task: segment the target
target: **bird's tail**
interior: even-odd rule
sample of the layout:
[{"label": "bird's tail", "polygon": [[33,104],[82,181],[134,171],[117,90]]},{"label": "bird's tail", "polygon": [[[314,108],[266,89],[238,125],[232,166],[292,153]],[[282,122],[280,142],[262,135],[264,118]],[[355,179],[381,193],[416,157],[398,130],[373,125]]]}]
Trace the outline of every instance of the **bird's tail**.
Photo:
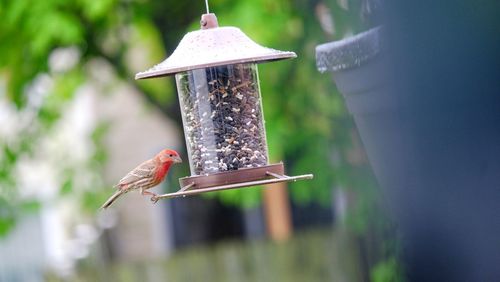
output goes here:
[{"label": "bird's tail", "polygon": [[120,189],[111,196],[101,207],[101,209],[105,209],[109,207],[116,199],[125,193],[125,191]]}]

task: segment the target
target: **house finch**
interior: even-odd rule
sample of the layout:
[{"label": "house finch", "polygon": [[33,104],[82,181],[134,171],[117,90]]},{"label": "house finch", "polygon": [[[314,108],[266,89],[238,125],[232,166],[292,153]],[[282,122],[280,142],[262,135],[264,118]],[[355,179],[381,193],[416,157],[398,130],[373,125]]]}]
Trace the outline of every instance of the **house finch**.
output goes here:
[{"label": "house finch", "polygon": [[157,195],[146,190],[155,186],[162,182],[168,172],[171,165],[175,163],[180,163],[183,161],[175,150],[164,149],[153,158],[144,162],[131,171],[124,177],[120,180],[118,184],[114,186],[119,190],[114,194],[100,207],[104,209],[111,205],[117,198],[126,193],[135,190],[140,190],[142,195],[149,195],[153,196],[151,200],[155,201]]}]

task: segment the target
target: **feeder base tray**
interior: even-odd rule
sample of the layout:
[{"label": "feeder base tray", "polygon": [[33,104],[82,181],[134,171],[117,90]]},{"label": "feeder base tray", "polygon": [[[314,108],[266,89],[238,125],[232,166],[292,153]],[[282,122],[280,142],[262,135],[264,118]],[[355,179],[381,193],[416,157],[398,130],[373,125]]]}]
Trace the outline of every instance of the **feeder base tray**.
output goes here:
[{"label": "feeder base tray", "polygon": [[161,199],[165,199],[185,196],[218,191],[232,189],[284,182],[310,179],[314,178],[312,174],[308,174],[296,176],[288,176],[284,174],[284,168],[283,163],[269,165],[255,168],[248,168],[224,172],[203,176],[196,176],[186,177],[179,179],[181,187],[177,192],[169,193],[153,197],[151,200],[155,202]]}]

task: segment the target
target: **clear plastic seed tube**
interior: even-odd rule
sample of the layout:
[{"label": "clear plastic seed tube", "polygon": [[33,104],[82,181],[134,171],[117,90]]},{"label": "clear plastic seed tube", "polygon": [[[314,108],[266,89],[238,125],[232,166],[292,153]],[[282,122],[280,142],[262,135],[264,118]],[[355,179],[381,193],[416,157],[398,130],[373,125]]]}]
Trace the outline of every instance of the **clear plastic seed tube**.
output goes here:
[{"label": "clear plastic seed tube", "polygon": [[191,175],[207,175],[219,172],[263,166],[268,164],[268,156],[264,123],[261,101],[257,68],[256,64],[235,64],[188,71],[176,74],[177,85],[191,170]]}]

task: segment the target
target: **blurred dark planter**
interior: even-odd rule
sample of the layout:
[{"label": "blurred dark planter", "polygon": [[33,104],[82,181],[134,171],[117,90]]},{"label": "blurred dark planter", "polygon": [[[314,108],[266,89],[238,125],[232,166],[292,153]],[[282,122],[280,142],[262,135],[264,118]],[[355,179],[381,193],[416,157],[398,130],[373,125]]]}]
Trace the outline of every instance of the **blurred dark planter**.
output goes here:
[{"label": "blurred dark planter", "polygon": [[[316,47],[316,55],[317,65],[320,72],[332,72],[334,81],[339,91],[343,96],[347,107],[354,119],[373,169],[380,183],[386,184],[390,183],[389,175],[393,176],[393,173],[388,173],[396,163],[401,163],[401,160],[388,160],[387,158],[393,156],[393,152],[401,141],[394,135],[404,129],[402,121],[397,118],[399,114],[394,99],[390,99],[387,87],[389,80],[387,75],[381,43],[381,27],[379,27],[343,40],[323,44]],[[384,189],[388,187],[383,184]]]},{"label": "blurred dark planter", "polygon": [[[402,234],[405,263],[408,267],[410,281],[496,281],[500,274],[500,246],[498,237],[500,233],[500,176],[500,110],[497,96],[481,95],[496,91],[498,83],[492,75],[478,70],[463,78],[458,75],[466,65],[454,56],[463,55],[471,62],[475,53],[452,45],[437,45],[426,42],[418,46],[412,39],[399,34],[386,41],[382,39],[382,28],[376,28],[350,38],[317,46],[316,50],[317,66],[321,72],[331,71],[338,89],[344,97],[348,108],[354,119],[373,170],[383,190],[392,214]],[[394,45],[390,52],[383,43],[391,41]]]}]

